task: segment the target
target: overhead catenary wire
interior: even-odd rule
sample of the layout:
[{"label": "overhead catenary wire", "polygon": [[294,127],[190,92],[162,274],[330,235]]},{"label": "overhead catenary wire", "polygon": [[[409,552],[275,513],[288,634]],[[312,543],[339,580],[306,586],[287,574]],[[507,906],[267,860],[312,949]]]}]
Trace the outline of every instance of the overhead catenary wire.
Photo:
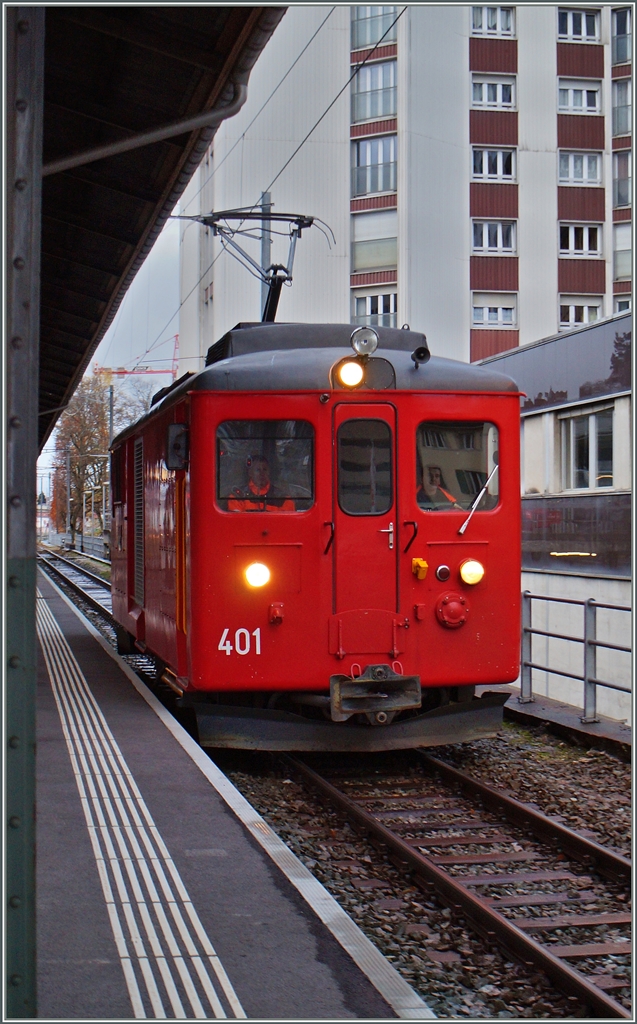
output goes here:
[{"label": "overhead catenary wire", "polygon": [[249,123],[231,148],[213,169],[194,195],[188,200],[188,206],[198,197],[203,189],[229,157],[236,148],[245,137],[247,133],[275,95],[326,23],[336,9],[336,5],[334,5],[297,56],[293,62]]},{"label": "overhead catenary wire", "polygon": [[[354,69],[344,84],[289,157],[263,192],[268,192],[296,157],[310,137],[354,79],[373,57],[376,52],[407,10],[405,5],[387,28],[379,40],[369,51],[366,57]],[[151,345],[140,358],[141,359],[156,346],[158,341],[179,313],[184,304],[196,290],[225,250],[221,248],[218,254],[213,258],[185,297],[181,300],[177,309]],[[326,22],[327,16],[315,33],[266,102],[241,135],[241,139],[257,118],[304,52]],[[252,206],[243,208],[250,212],[258,208],[260,204],[258,199]],[[244,222],[241,223],[234,233],[239,232]],[[329,17],[335,8],[329,11]],[[231,149],[224,159],[230,155]],[[214,175],[216,168],[210,175]]]}]

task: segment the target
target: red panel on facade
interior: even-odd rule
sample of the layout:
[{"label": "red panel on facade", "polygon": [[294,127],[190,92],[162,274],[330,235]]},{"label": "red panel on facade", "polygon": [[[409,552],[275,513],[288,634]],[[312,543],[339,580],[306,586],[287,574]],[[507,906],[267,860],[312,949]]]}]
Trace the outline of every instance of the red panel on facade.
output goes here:
[{"label": "red panel on facade", "polygon": [[586,43],[567,43],[559,42],[557,46],[557,75],[581,78],[592,78],[601,79],[604,75],[604,49],[602,45],[594,45]]},{"label": "red panel on facade", "polygon": [[631,149],[632,144],[632,140],[631,136],[622,136],[620,137],[614,137],[612,140],[612,147],[613,151]]},{"label": "red panel on facade", "polygon": [[518,184],[471,182],[470,187],[470,216],[475,217],[489,217],[518,218]]},{"label": "red panel on facade", "polygon": [[605,146],[604,141],[604,116],[595,115],[558,114],[557,122],[558,132],[558,147],[563,148],[604,150]]},{"label": "red panel on facade", "polygon": [[626,207],[613,210],[613,222],[619,222],[630,221],[632,218],[632,207]]},{"label": "red panel on facade", "polygon": [[472,256],[470,263],[470,289],[485,291],[518,291],[518,257],[509,257]]},{"label": "red panel on facade", "polygon": [[632,66],[630,62],[626,64],[613,66],[612,69],[612,79],[631,77],[632,71]]},{"label": "red panel on facade", "polygon": [[354,274],[350,274],[350,287],[356,287],[385,284],[395,284],[397,280],[397,270],[389,270],[387,271],[382,271]]},{"label": "red panel on facade", "polygon": [[397,130],[397,118],[391,118],[362,124],[352,125],[350,131],[350,138],[356,138],[371,135],[375,135],[393,132]]},{"label": "red panel on facade", "polygon": [[470,70],[480,72],[491,72],[513,74],[517,73],[517,40],[511,39],[472,38],[470,40]]},{"label": "red panel on facade", "polygon": [[558,259],[558,288],[561,293],[584,294],[603,294],[605,290],[605,264],[604,260],[566,259]]},{"label": "red panel on facade", "polygon": [[470,361],[476,361],[515,348],[519,346],[519,330],[490,330],[472,329],[470,333]]},{"label": "red panel on facade", "polygon": [[397,195],[395,194],[378,196],[362,199],[354,199],[350,201],[350,209],[352,213],[358,211],[391,208],[397,207]]},{"label": "red panel on facade", "polygon": [[513,111],[483,110],[470,110],[470,143],[476,143],[510,145],[518,146],[518,113]]},{"label": "red panel on facade", "polygon": [[605,217],[605,192],[604,188],[570,187],[558,187],[558,219],[563,220],[574,220],[591,222],[596,221],[603,221]]},{"label": "red panel on facade", "polygon": [[351,64],[356,65],[361,63],[369,57],[373,52],[373,61],[390,58],[397,56],[397,46],[395,43],[373,48],[368,48],[351,52]]},{"label": "red panel on facade", "polygon": [[620,282],[614,282],[613,287],[613,294],[619,294],[630,293],[632,289],[632,281],[622,281]]}]

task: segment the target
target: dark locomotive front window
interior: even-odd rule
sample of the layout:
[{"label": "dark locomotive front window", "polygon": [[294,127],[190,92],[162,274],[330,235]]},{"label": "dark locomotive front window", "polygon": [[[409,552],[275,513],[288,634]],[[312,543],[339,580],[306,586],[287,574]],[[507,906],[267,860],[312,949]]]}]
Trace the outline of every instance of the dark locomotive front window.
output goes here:
[{"label": "dark locomotive front window", "polygon": [[291,512],[308,510],[314,501],[314,430],[310,423],[298,420],[238,420],[223,422],[217,429],[217,499],[223,509],[230,512],[274,511]]},{"label": "dark locomotive front window", "polygon": [[341,509],[350,515],[378,515],[386,513],[392,506],[392,437],[390,427],[383,420],[369,419],[351,419],[341,424],[338,430],[338,498]]},{"label": "dark locomotive front window", "polygon": [[416,487],[418,505],[425,511],[470,509],[486,484],[486,489],[477,506],[477,511],[488,510],[497,505],[499,494],[498,449],[499,444],[497,427],[491,422],[438,421],[421,423],[417,429]]}]

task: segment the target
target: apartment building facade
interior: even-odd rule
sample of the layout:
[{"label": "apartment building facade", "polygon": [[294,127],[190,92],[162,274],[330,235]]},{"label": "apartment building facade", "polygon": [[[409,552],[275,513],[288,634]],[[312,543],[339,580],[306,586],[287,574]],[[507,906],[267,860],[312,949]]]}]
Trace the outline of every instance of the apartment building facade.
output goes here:
[{"label": "apartment building facade", "polygon": [[[315,215],[331,227],[335,238],[330,247],[315,227],[304,233],[297,248],[293,286],[283,292],[278,319],[410,326],[426,333],[434,354],[474,361],[629,310],[632,284],[631,6],[367,6],[326,8],[304,5],[290,8],[254,71],[248,102],[239,115],[222,125],[181,206],[185,215],[256,206],[265,191],[275,210]],[[185,221],[182,236],[181,351],[190,370],[212,342],[238,321],[261,319],[262,285],[228,255],[209,230]],[[262,252],[258,229],[237,238],[259,263]],[[287,240],[272,234],[271,260],[285,263]]]}]

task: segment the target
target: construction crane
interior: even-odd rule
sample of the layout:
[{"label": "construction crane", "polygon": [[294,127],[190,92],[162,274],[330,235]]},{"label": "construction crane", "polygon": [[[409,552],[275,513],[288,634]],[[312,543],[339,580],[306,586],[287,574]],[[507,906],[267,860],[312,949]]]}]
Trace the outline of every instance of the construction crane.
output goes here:
[{"label": "construction crane", "polygon": [[109,373],[113,376],[122,376],[140,374],[171,374],[173,381],[177,379],[179,360],[179,335],[175,334],[172,339],[174,344],[171,366],[170,369],[166,368],[152,368],[148,365],[138,364],[130,369],[123,367],[117,367],[113,368],[105,367],[99,367],[96,363],[94,366],[94,373]]}]

